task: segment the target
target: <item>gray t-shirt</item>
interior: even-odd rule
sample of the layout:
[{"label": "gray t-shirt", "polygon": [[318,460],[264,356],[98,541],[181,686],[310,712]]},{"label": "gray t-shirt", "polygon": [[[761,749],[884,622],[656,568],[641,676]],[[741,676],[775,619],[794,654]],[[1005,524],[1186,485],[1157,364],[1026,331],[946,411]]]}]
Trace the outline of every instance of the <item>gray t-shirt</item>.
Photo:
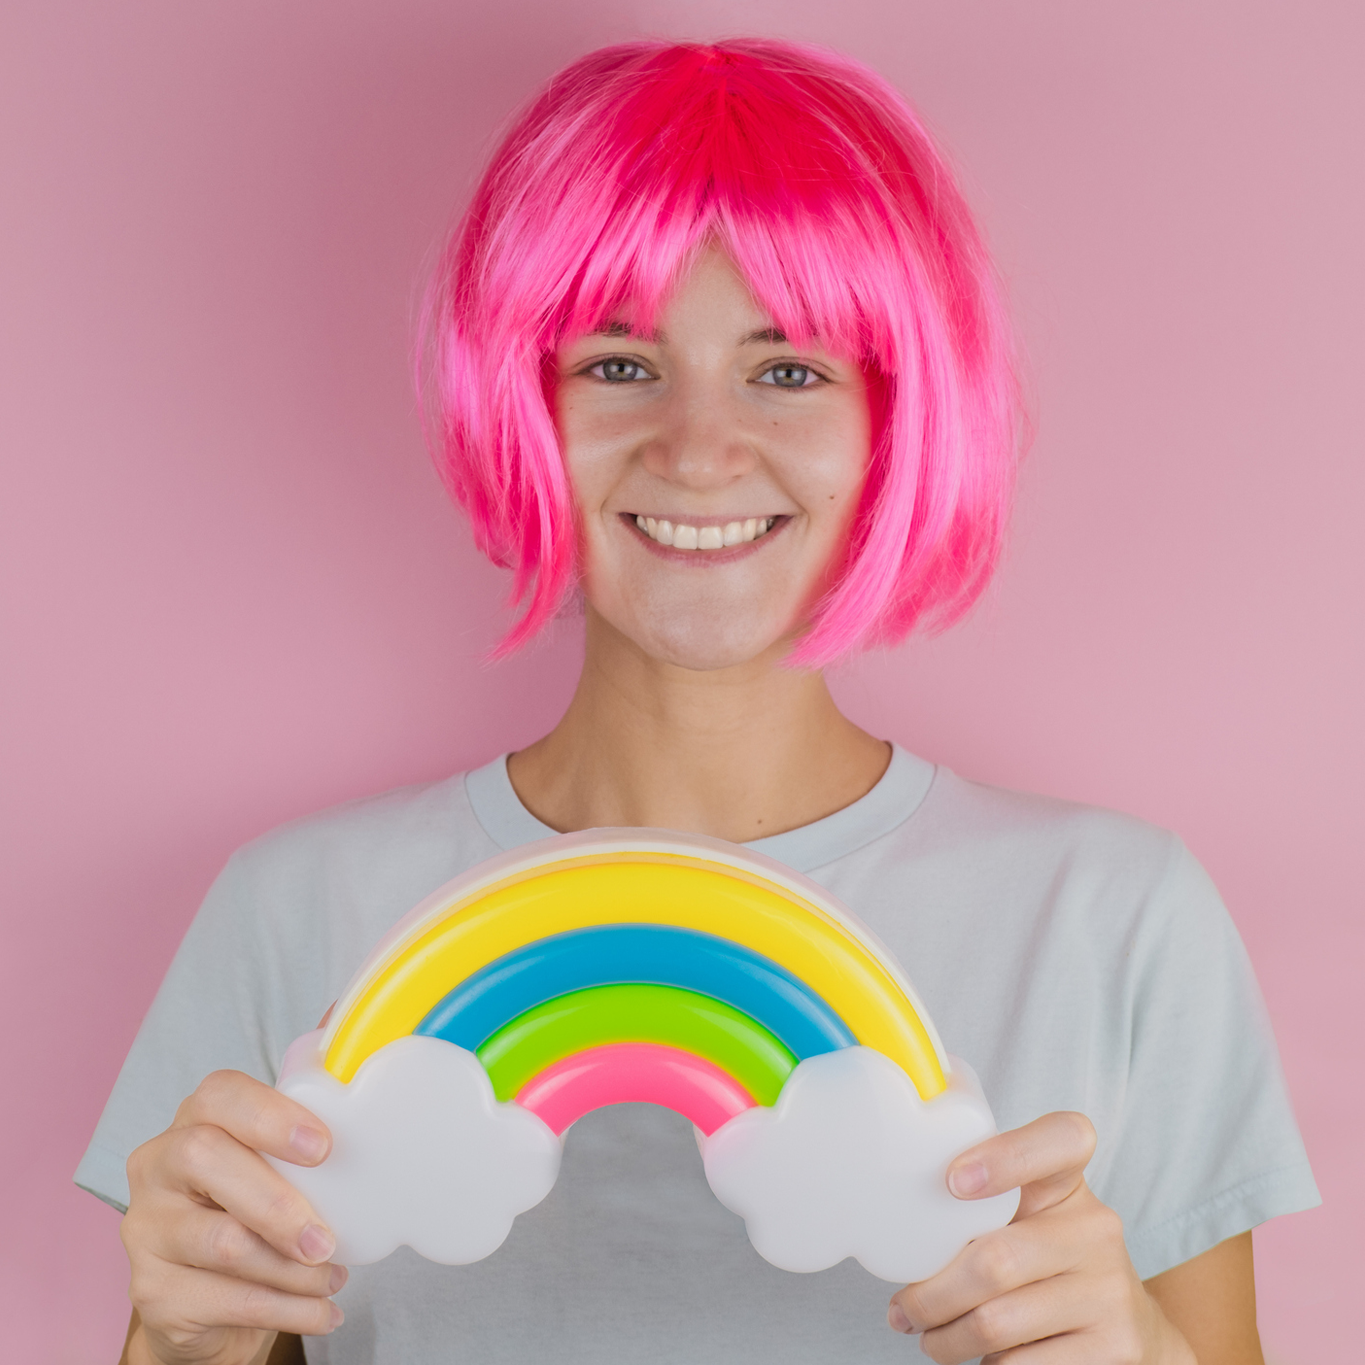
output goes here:
[{"label": "gray t-shirt", "polygon": [[[950,1049],[976,1068],[1002,1130],[1062,1108],[1087,1113],[1100,1139],[1087,1176],[1101,1199],[1120,1212],[1136,1271],[1146,1279],[1272,1217],[1320,1202],[1284,1088],[1273,1039],[1243,946],[1207,876],[1176,837],[1126,816],[969,783],[898,748],[884,777],[862,800],[818,822],[749,845],[812,877],[846,903],[899,957]],[[506,1243],[487,1260],[465,1267],[435,1266],[407,1250],[355,1271],[339,1297],[347,1321],[331,1338],[307,1340],[308,1360],[332,1365],[512,1362],[779,1362],[790,1365],[906,1360],[916,1348],[884,1326],[891,1287],[851,1261],[810,1276],[777,1271],[751,1249],[742,1224],[709,1193],[689,1121],[652,1105],[621,1105],[591,1113],[570,1130],[561,1175],[546,1201],[518,1218]],[[500,759],[470,774],[349,804],[273,831],[232,856],[193,923],[140,1030],[75,1181],[120,1208],[129,1199],[124,1163],[133,1148],[169,1125],[179,1102],[214,1068],[237,1068],[273,1083],[286,1045],[314,1026],[385,929],[437,886],[492,855],[553,833],[521,806]]]}]

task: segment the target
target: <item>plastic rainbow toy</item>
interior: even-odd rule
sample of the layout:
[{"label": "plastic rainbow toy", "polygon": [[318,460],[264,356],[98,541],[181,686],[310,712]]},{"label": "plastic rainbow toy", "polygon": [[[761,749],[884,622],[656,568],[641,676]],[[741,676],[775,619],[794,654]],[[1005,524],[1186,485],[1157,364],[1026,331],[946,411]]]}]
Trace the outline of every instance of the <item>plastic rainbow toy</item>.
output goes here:
[{"label": "plastic rainbow toy", "polygon": [[604,1105],[641,1100],[676,1110],[697,1126],[708,1181],[722,1202],[744,1217],[754,1247],[782,1268],[814,1271],[853,1255],[875,1273],[900,1282],[932,1275],[973,1236],[1009,1221],[1018,1194],[960,1203],[946,1189],[943,1170],[955,1154],[996,1130],[971,1069],[945,1054],[924,1008],[888,950],[822,888],[767,858],[718,840],[631,828],[550,838],[481,865],[441,888],[397,924],[373,950],[321,1029],[298,1040],[287,1053],[279,1084],[333,1128],[334,1153],[315,1170],[276,1163],[338,1234],[338,1261],[365,1264],[406,1243],[433,1260],[463,1264],[491,1253],[505,1238],[515,1215],[543,1199],[557,1176],[564,1133],[579,1117]]}]

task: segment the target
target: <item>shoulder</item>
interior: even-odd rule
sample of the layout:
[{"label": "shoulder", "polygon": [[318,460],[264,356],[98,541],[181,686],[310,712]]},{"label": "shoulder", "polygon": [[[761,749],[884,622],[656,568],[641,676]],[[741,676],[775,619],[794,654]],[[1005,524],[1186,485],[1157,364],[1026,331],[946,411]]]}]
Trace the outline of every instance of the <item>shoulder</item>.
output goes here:
[{"label": "shoulder", "polygon": [[1081,868],[1122,866],[1149,876],[1161,874],[1180,845],[1173,833],[1143,819],[1107,808],[969,781],[940,765],[922,808],[902,829],[902,835],[947,849],[970,849],[977,855],[1011,860],[1020,870],[1051,865],[1063,860]]},{"label": "shoulder", "polygon": [[463,773],[440,781],[405,787],[341,804],[284,824],[251,841],[234,852],[199,915],[225,924],[236,939],[247,938],[273,958],[293,961],[309,950],[328,961],[328,976],[347,976],[373,941],[432,890],[499,850],[476,818],[466,792]]},{"label": "shoulder", "polygon": [[944,876],[967,891],[975,885],[994,887],[1006,881],[1021,894],[1036,893],[1044,899],[1064,888],[1074,895],[1149,895],[1194,863],[1180,839],[1172,832],[1140,818],[1106,808],[969,781],[940,765],[921,804],[899,824],[859,853],[868,859]]},{"label": "shoulder", "polygon": [[926,803],[927,837],[949,843],[959,838],[981,865],[997,875],[1005,874],[1040,893],[1051,887],[1055,898],[1104,908],[1105,918],[1114,919],[1126,905],[1142,912],[1145,920],[1162,922],[1194,915],[1226,921],[1226,911],[1208,874],[1177,833],[1136,816],[1111,809],[970,782],[940,768],[931,803]]},{"label": "shoulder", "polygon": [[1088,959],[1090,969],[1131,971],[1145,957],[1144,946],[1181,939],[1223,940],[1236,933],[1209,878],[1174,832],[1114,810],[971,782],[939,766],[922,801],[898,825],[815,875],[885,936],[947,952],[958,946],[976,961],[985,953],[1014,963],[1054,958],[1073,967]]},{"label": "shoulder", "polygon": [[397,867],[459,869],[465,859],[480,860],[498,850],[478,822],[465,792],[464,773],[440,781],[398,788],[330,807],[278,826],[238,849],[231,859],[242,876],[259,886],[292,890],[323,875],[351,882],[387,882]]}]

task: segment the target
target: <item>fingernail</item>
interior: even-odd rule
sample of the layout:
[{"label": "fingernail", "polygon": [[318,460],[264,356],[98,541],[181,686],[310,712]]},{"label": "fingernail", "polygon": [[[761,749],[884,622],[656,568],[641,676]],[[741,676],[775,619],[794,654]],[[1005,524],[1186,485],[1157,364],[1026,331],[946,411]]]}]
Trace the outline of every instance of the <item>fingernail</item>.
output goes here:
[{"label": "fingernail", "polygon": [[308,1225],[299,1236],[299,1249],[309,1262],[328,1261],[335,1249],[335,1239],[327,1229],[318,1225]]},{"label": "fingernail", "polygon": [[340,1307],[334,1303],[330,1305],[331,1320],[330,1325],[331,1329],[334,1329],[342,1324],[344,1320],[344,1313]]},{"label": "fingernail", "polygon": [[981,1190],[987,1184],[988,1172],[983,1163],[975,1162],[950,1170],[948,1181],[950,1190],[955,1196],[962,1197],[969,1196]]},{"label": "fingernail", "polygon": [[348,1269],[343,1266],[334,1266],[329,1279],[329,1295],[337,1292],[346,1284],[348,1277]]},{"label": "fingernail", "polygon": [[292,1129],[289,1140],[291,1148],[300,1156],[307,1160],[312,1161],[320,1159],[326,1151],[328,1145],[326,1136],[318,1130],[304,1125],[298,1125]]},{"label": "fingernail", "polygon": [[899,1333],[906,1334],[913,1334],[913,1326],[898,1303],[893,1301],[888,1309],[887,1320],[891,1329]]}]

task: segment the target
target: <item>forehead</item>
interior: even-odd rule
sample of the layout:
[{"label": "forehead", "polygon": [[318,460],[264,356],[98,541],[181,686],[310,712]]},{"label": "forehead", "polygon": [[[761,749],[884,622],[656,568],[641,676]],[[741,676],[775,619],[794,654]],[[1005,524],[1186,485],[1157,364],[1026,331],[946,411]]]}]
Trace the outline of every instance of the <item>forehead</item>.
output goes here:
[{"label": "forehead", "polygon": [[652,323],[639,321],[641,310],[626,303],[578,337],[565,340],[620,338],[663,347],[701,332],[739,347],[783,345],[789,338],[757,300],[730,260],[715,249],[703,253],[671,293],[663,299]]}]

